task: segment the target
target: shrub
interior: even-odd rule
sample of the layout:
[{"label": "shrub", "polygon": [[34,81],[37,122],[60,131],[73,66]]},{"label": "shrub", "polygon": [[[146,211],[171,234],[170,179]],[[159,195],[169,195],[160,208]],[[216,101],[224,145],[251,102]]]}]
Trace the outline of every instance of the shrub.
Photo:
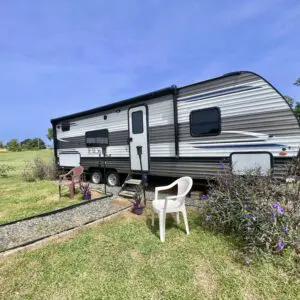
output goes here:
[{"label": "shrub", "polygon": [[38,156],[37,156],[30,162],[26,162],[23,171],[23,176],[26,181],[33,181],[37,179],[43,180],[45,179],[52,180],[56,179],[57,175],[56,168],[54,162],[47,162],[42,159]]},{"label": "shrub", "polygon": [[25,181],[32,182],[36,180],[35,176],[34,175],[33,163],[29,161],[27,161],[26,160],[25,165],[23,169],[23,173],[22,171],[23,178]]},{"label": "shrub", "polygon": [[[231,234],[236,234],[241,241],[245,250],[251,253],[257,253],[261,251],[281,253],[288,246],[298,248],[299,246],[297,239],[299,237],[300,215],[299,211],[300,205],[299,197],[300,193],[300,183],[296,180],[292,183],[284,183],[269,176],[260,176],[260,169],[249,171],[245,176],[236,176],[224,169],[217,177],[214,182],[210,182],[210,187],[207,199],[204,203],[202,211],[204,224],[216,230]],[[289,168],[289,177],[291,174],[291,170],[298,172],[300,164],[300,160],[295,160]]]},{"label": "shrub", "polygon": [[15,167],[5,164],[0,164],[0,177],[7,177],[9,172],[15,170]]}]

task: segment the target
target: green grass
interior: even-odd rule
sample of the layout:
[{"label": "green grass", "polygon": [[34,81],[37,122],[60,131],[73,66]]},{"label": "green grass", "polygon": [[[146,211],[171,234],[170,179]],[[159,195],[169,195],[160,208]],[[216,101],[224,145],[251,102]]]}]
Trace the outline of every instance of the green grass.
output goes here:
[{"label": "green grass", "polygon": [[263,259],[248,266],[240,262],[237,247],[233,240],[220,235],[216,235],[201,228],[197,213],[189,211],[189,220],[191,232],[189,236],[184,235],[182,223],[178,229],[171,218],[167,221],[166,242],[162,244],[158,237],[158,225],[151,232],[149,216],[132,217],[127,213],[117,219],[102,223],[78,233],[32,250],[20,252],[0,259],[0,299],[7,299],[297,299],[300,293],[299,281],[288,274],[285,266],[295,267],[289,260],[289,255],[272,259]]},{"label": "green grass", "polygon": [[68,199],[68,189],[64,190],[64,196],[59,200],[58,191],[58,187],[54,182],[48,181],[25,182],[22,176],[22,172],[26,161],[30,161],[37,155],[46,160],[51,160],[53,155],[52,150],[41,150],[39,151],[10,152],[4,153],[0,153],[0,164],[7,164],[16,168],[14,171],[9,173],[7,177],[0,177],[0,224],[16,220],[49,211],[79,202],[80,195],[79,194],[73,199]]}]

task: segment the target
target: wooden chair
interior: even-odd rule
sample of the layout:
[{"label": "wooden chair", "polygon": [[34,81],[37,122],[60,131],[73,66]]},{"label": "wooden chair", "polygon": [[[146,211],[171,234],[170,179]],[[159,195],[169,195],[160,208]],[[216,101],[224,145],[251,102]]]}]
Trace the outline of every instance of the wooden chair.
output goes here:
[{"label": "wooden chair", "polygon": [[70,198],[73,198],[75,193],[75,190],[76,186],[80,186],[84,169],[82,166],[79,166],[72,169],[67,173],[59,176],[59,197],[61,197],[61,187],[64,186],[68,186],[69,188],[70,194]]}]

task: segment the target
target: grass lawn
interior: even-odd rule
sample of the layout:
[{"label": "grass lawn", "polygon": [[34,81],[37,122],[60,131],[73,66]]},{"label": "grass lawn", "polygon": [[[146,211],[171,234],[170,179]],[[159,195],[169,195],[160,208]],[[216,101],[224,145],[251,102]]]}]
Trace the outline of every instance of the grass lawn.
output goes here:
[{"label": "grass lawn", "polygon": [[289,276],[285,266],[294,267],[287,253],[284,257],[266,258],[247,266],[239,261],[237,248],[233,240],[204,230],[199,225],[198,213],[189,211],[190,234],[188,238],[183,231],[184,225],[177,228],[172,218],[167,221],[166,243],[161,243],[158,236],[158,219],[155,228],[155,235],[150,228],[150,215],[137,217],[128,212],[115,219],[94,226],[66,238],[62,238],[34,249],[16,253],[6,257],[0,257],[0,299],[218,299],[299,299],[300,287],[296,277]]},{"label": "grass lawn", "polygon": [[16,220],[52,210],[56,208],[59,208],[79,202],[79,194],[73,199],[68,199],[68,189],[60,200],[58,196],[58,187],[54,182],[48,181],[25,182],[22,177],[22,172],[24,168],[25,161],[30,161],[37,155],[38,155],[47,160],[51,160],[53,153],[51,150],[41,150],[39,151],[9,152],[5,153],[0,153],[0,164],[8,164],[16,168],[15,171],[9,173],[8,177],[0,177],[0,224]]}]

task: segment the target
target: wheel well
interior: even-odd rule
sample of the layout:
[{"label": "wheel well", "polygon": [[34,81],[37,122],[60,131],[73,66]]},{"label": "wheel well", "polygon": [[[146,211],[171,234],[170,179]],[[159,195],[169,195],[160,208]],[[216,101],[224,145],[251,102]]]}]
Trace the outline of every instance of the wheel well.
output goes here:
[{"label": "wheel well", "polygon": [[88,169],[88,173],[92,174],[92,173],[96,171],[101,172],[102,176],[103,174],[103,170],[100,168],[99,168],[92,167]]},{"label": "wheel well", "polygon": [[106,174],[108,174],[110,172],[117,172],[115,173],[119,174],[117,170],[113,168],[110,168],[106,169]]},{"label": "wheel well", "polygon": [[[104,168],[100,167],[96,168],[98,167],[92,167],[87,170],[89,171],[87,172],[92,173],[96,171],[100,171],[103,176],[104,174]],[[109,172],[113,172],[111,171],[115,172],[120,175],[119,173],[116,169],[112,168],[106,168],[106,176]]]}]

